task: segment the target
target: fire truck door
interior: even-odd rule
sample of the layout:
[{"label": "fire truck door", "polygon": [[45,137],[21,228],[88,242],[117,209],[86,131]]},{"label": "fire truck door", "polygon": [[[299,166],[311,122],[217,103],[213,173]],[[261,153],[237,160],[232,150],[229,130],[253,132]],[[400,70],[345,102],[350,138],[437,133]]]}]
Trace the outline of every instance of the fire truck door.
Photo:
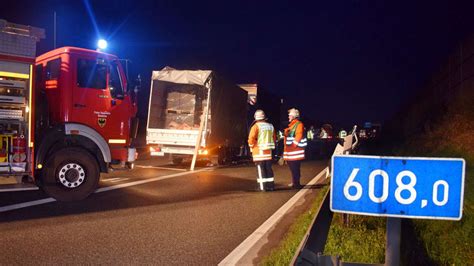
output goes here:
[{"label": "fire truck door", "polygon": [[130,115],[127,106],[124,105],[124,83],[122,72],[118,65],[112,61],[108,61],[103,59],[87,59],[79,58],[77,61],[77,86],[74,90],[73,95],[73,114],[74,120],[80,123],[88,125],[95,129],[105,138],[108,143],[119,143],[123,145],[126,143],[128,136]]}]

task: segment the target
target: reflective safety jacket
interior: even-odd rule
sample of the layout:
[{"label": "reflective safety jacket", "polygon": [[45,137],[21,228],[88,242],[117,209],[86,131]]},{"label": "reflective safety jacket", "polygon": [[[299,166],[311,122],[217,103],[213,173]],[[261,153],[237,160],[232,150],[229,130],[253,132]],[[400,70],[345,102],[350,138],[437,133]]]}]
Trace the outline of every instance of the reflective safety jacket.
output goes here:
[{"label": "reflective safety jacket", "polygon": [[283,156],[284,160],[289,161],[303,160],[305,157],[305,148],[307,145],[307,140],[304,134],[304,126],[302,122],[297,119],[295,119],[290,122],[284,133],[285,137],[284,142],[285,143]]},{"label": "reflective safety jacket", "polygon": [[272,159],[272,151],[275,147],[276,136],[273,125],[267,122],[263,121],[255,121],[251,128],[248,139],[248,143],[251,149],[252,153],[253,161],[263,161]]},{"label": "reflective safety jacket", "polygon": [[307,139],[309,140],[313,140],[314,136],[314,131],[310,129],[310,130],[307,131]]}]

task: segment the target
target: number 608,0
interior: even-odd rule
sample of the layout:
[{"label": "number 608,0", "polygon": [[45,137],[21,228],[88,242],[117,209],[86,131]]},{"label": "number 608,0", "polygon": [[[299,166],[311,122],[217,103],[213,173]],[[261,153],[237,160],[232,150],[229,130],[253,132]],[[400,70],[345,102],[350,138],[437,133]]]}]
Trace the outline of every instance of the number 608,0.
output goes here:
[{"label": "number 608,0", "polygon": [[[416,199],[417,193],[414,187],[416,185],[417,179],[416,175],[412,171],[405,170],[398,173],[396,180],[397,187],[395,191],[395,199],[401,204],[407,205],[413,203]],[[370,199],[375,203],[383,203],[388,198],[389,188],[389,177],[388,173],[380,169],[375,169],[369,175],[369,183],[368,194]],[[345,184],[343,189],[344,195],[349,201],[358,201],[362,196],[363,191],[362,186],[359,182],[354,180],[360,169],[358,168],[354,168]],[[434,204],[438,206],[443,206],[448,202],[449,184],[444,180],[438,180],[433,185],[432,199]],[[382,176],[382,183],[383,187],[381,196],[375,196],[375,176]],[[442,186],[444,190],[443,197],[441,201],[438,198],[438,190],[439,186]],[[407,184],[403,184],[402,180],[405,176],[409,177],[411,181]],[[401,195],[404,190],[409,191],[409,197],[405,198]],[[355,194],[351,195],[349,191],[351,187],[356,189]]]}]

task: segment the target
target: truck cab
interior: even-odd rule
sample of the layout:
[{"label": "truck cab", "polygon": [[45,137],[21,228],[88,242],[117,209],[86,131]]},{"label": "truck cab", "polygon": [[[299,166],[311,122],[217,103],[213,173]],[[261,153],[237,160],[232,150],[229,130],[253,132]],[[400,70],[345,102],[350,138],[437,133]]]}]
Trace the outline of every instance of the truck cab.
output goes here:
[{"label": "truck cab", "polygon": [[[72,47],[61,47],[37,57],[35,71],[36,76],[35,83],[36,89],[34,98],[35,136],[37,150],[35,167],[42,173],[41,185],[45,191],[64,200],[83,198],[85,194],[90,194],[97,185],[99,177],[99,172],[107,172],[111,163],[118,163],[132,165],[136,157],[136,151],[132,144],[138,125],[136,118],[137,106],[132,93],[128,88],[125,72],[116,56],[98,51]],[[79,196],[71,196],[66,193],[76,189],[82,191],[74,194]],[[76,163],[80,168],[75,169]]]},{"label": "truck cab", "polygon": [[62,47],[36,57],[36,43],[45,37],[44,29],[9,22],[0,19],[0,180],[15,178],[16,184],[29,185],[27,181],[33,181],[48,194],[58,200],[65,201],[79,200],[88,196],[97,188],[101,172],[107,172],[112,164],[118,163],[132,167],[136,156],[136,151],[133,145],[139,123],[135,117],[137,110],[136,96],[127,81],[126,72],[116,56],[99,51],[70,47]]}]

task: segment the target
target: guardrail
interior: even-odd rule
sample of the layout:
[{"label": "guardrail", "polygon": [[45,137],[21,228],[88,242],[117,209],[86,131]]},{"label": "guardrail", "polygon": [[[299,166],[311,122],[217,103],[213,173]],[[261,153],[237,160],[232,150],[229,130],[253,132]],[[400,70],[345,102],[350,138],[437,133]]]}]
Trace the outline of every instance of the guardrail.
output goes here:
[{"label": "guardrail", "polygon": [[333,213],[330,209],[330,190],[328,190],[319,208],[319,209],[298,248],[290,264],[290,265],[307,266],[311,265],[330,266],[351,266],[362,265],[367,266],[371,265],[376,266],[385,264],[371,264],[363,263],[343,262],[339,256],[333,256],[323,255],[324,249],[327,239],[333,217]]},{"label": "guardrail", "polygon": [[[301,242],[290,264],[291,265],[299,265],[303,266],[310,265],[332,265],[336,266],[355,265],[384,265],[382,264],[374,264],[343,262],[339,256],[331,256],[323,255],[324,249],[327,239],[333,217],[333,213],[330,209],[330,195],[331,191],[329,188],[320,206],[318,212],[315,216],[305,236]],[[351,154],[358,144],[358,140],[356,132],[357,128],[355,125],[352,131],[353,132],[344,138],[343,145],[338,144],[333,154]],[[348,220],[348,216],[345,214],[344,221]],[[330,172],[332,177],[332,170],[329,165]]]},{"label": "guardrail", "polygon": [[293,258],[290,265],[338,265],[339,258],[335,257],[324,256],[320,255],[323,253],[333,216],[329,206],[330,200],[329,194],[331,190],[328,190],[319,208],[318,212],[315,216],[305,236]]}]

